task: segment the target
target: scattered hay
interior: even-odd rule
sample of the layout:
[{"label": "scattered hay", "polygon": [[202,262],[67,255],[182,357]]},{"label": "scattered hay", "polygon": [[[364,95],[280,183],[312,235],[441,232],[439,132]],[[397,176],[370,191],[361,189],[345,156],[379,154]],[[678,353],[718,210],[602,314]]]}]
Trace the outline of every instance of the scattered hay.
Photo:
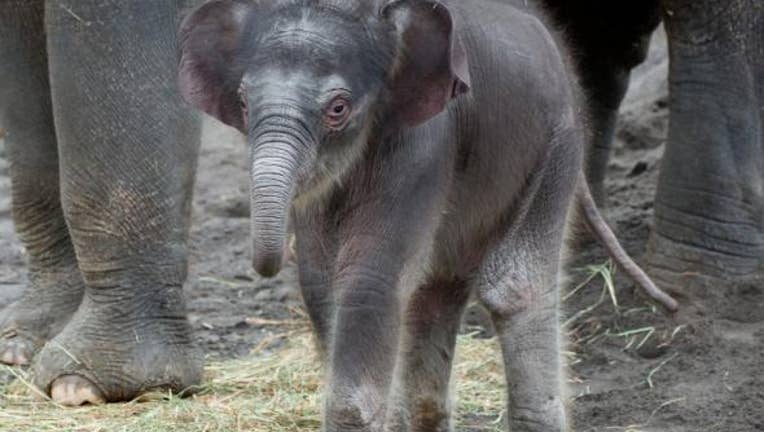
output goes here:
[{"label": "scattered hay", "polygon": [[[294,313],[295,319],[282,321],[251,318],[248,322],[252,325],[280,329],[277,333],[261,342],[248,358],[207,364],[204,382],[197,393],[187,398],[166,394],[149,394],[129,403],[66,409],[36,396],[24,372],[6,367],[0,374],[15,378],[8,384],[0,386],[0,431],[70,432],[209,432],[254,431],[303,432],[320,430],[321,386],[323,371],[315,350],[307,319],[304,314]],[[495,339],[479,339],[475,333],[458,336],[456,360],[453,373],[455,418],[454,422],[457,430],[496,432],[503,430],[506,413],[504,374],[500,349]],[[584,318],[609,299],[616,312],[620,311],[612,279],[612,264],[607,262],[601,265],[586,267],[584,282],[569,292],[565,300],[575,295],[586,285],[599,277],[604,282],[597,303],[575,313],[565,324],[573,334],[576,327],[602,324]],[[586,341],[573,337],[577,343],[591,343],[603,336],[615,336],[628,341],[627,347],[643,345],[656,331],[652,326],[615,332],[595,328],[590,332],[598,337]],[[651,386],[654,375],[671,357],[647,373],[646,382]],[[577,362],[574,352],[565,352],[569,364]],[[623,312],[627,316],[636,309]]]},{"label": "scattered hay", "polygon": [[[272,352],[266,352],[266,347],[259,346],[249,358],[207,364],[205,382],[198,393],[185,399],[167,394],[150,394],[128,403],[70,409],[63,409],[48,401],[41,400],[24,384],[25,374],[13,369],[13,374],[24,379],[17,379],[0,389],[0,431],[70,432],[205,432],[256,431],[303,432],[320,430],[320,416],[322,369],[314,350],[312,338],[306,330],[287,333],[284,344]],[[459,430],[484,431],[500,431],[505,406],[503,370],[498,344],[493,340],[476,339],[473,335],[459,336],[457,360],[454,371],[456,388],[456,423]]]}]

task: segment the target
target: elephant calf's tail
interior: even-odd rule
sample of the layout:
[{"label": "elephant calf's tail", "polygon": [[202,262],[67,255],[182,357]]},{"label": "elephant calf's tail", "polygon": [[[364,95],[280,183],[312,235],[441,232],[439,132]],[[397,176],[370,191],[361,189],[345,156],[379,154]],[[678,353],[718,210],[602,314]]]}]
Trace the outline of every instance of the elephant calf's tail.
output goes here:
[{"label": "elephant calf's tail", "polygon": [[618,266],[638,284],[645,293],[672,312],[678,310],[678,302],[664,291],[657,287],[649,277],[633,260],[623,248],[608,225],[602,217],[593,199],[587,182],[582,175],[578,182],[576,190],[576,203],[578,210],[585,220],[588,226],[606,249]]}]

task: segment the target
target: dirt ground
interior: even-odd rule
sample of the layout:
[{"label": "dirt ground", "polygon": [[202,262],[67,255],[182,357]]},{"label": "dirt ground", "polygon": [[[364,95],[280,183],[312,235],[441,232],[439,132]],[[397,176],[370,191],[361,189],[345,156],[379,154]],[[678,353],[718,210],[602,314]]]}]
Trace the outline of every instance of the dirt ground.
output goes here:
[{"label": "dirt ground", "polygon": [[[764,430],[764,288],[759,284],[712,287],[708,310],[712,312],[687,324],[666,316],[635,295],[631,283],[618,276],[616,282],[617,309],[609,295],[604,295],[602,279],[598,278],[567,298],[564,306],[570,345],[567,354],[573,417],[576,431],[703,431],[738,432]],[[241,357],[270,335],[264,320],[301,316],[294,269],[290,267],[276,279],[266,281],[254,275],[249,263],[247,153],[239,134],[210,120],[206,122],[194,204],[194,221],[191,234],[191,263],[187,289],[187,307],[199,341],[211,358]],[[643,253],[652,214],[652,200],[667,130],[666,39],[658,36],[649,60],[634,75],[632,88],[624,105],[615,153],[609,169],[607,216],[628,250],[638,258]],[[0,308],[18,295],[25,283],[24,251],[14,235],[11,222],[8,171],[0,139]],[[572,287],[587,277],[580,267],[603,264],[606,255],[596,246],[575,254],[569,273]]]}]

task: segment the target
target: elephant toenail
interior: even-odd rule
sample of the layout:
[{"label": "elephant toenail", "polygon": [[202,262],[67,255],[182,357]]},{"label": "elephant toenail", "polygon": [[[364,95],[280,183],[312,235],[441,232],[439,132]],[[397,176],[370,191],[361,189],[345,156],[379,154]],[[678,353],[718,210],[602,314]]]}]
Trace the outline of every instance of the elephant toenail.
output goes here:
[{"label": "elephant toenail", "polygon": [[76,375],[65,375],[55,380],[51,385],[51,398],[56,402],[65,406],[79,406],[87,404],[97,405],[104,404],[106,401],[100,390],[95,387],[90,381]]}]

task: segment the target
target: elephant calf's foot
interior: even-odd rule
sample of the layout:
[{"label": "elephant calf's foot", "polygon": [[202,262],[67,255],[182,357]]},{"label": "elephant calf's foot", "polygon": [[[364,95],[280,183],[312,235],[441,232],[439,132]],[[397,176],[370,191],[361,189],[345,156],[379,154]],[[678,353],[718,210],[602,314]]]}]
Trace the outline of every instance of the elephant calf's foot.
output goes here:
[{"label": "elephant calf's foot", "polygon": [[328,401],[325,410],[324,432],[382,432],[384,424],[384,407],[383,407],[367,398],[363,398],[348,397],[346,398],[339,398]]},{"label": "elephant calf's foot", "polygon": [[451,416],[447,407],[443,405],[443,401],[436,399],[431,399],[427,398],[415,402],[409,406],[404,402],[398,406],[388,418],[385,427],[385,432],[411,431],[412,432],[451,432]]},{"label": "elephant calf's foot", "polygon": [[[82,305],[71,321],[60,334],[46,344],[35,359],[33,370],[35,384],[59,404],[73,406],[130,400],[144,393],[157,390],[178,393],[187,392],[200,382],[203,368],[203,355],[193,342],[190,325],[182,314],[178,315],[169,311],[131,311],[129,306],[106,307],[92,300],[86,295]],[[165,301],[155,300],[142,305],[149,309],[175,303]]]},{"label": "elephant calf's foot", "polygon": [[45,342],[55,336],[66,324],[77,309],[81,301],[84,287],[79,271],[74,268],[67,272],[39,275],[33,275],[31,284],[21,298],[4,309],[0,314],[0,362],[9,365],[26,365]]}]

